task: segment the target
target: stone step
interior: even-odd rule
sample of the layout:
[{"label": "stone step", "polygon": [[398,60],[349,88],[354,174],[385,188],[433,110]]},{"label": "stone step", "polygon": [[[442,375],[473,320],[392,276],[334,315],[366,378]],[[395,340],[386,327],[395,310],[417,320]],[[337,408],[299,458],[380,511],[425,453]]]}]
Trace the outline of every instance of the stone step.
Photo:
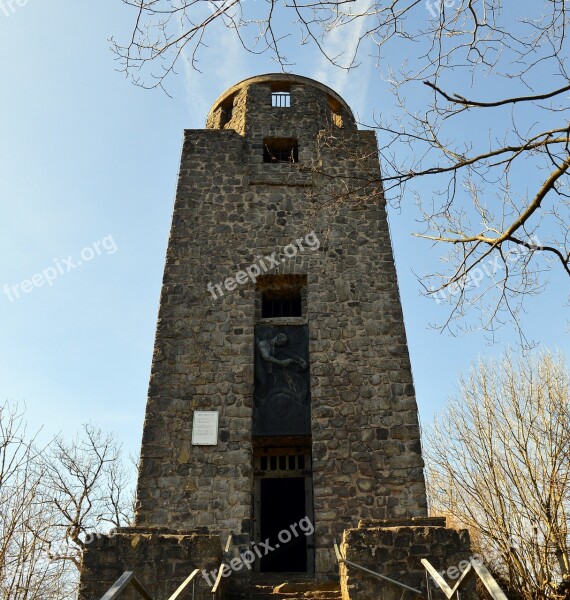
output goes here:
[{"label": "stone step", "polygon": [[316,595],[310,592],[305,593],[289,594],[266,594],[260,593],[261,594],[252,593],[247,597],[251,600],[318,600],[340,600],[342,597],[340,593],[329,593]]},{"label": "stone step", "polygon": [[276,589],[260,589],[254,588],[250,590],[253,593],[283,597],[290,597],[294,596],[305,597],[303,596],[319,597],[323,595],[333,595],[340,594],[340,588],[333,589],[311,590],[283,591]]},{"label": "stone step", "polygon": [[312,598],[316,600],[322,600],[323,598],[336,597],[342,596],[340,590],[320,590],[301,592],[303,591],[295,592],[263,591],[257,590],[250,590],[250,596],[260,596],[285,599],[306,598]]},{"label": "stone step", "polygon": [[251,586],[248,592],[247,597],[251,600],[341,600],[340,584],[337,582],[319,582],[311,580],[291,581],[287,581],[283,583],[277,583],[273,578],[268,581],[259,581]]},{"label": "stone step", "polygon": [[292,598],[309,598],[320,599],[324,597],[334,596],[340,596],[340,591],[330,591],[322,590],[324,591],[301,592],[289,592],[289,593],[265,591],[254,590],[250,590],[250,595],[269,596],[276,598],[281,598],[285,599]]}]

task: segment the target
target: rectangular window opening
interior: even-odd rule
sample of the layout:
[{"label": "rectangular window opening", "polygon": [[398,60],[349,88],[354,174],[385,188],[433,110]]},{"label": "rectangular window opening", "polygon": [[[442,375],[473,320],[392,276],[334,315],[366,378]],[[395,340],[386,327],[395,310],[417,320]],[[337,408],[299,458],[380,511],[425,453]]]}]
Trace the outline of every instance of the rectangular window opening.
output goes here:
[{"label": "rectangular window opening", "polygon": [[298,140],[294,138],[264,138],[264,153],[263,155],[264,163],[298,163]]},{"label": "rectangular window opening", "polygon": [[331,121],[335,126],[339,128],[343,128],[343,119],[342,115],[340,102],[333,98],[329,96],[328,99],[328,105],[330,112]]},{"label": "rectangular window opening", "polygon": [[256,310],[257,318],[266,319],[294,317],[301,318],[306,312],[307,275],[263,275],[259,277],[256,284],[257,292],[257,306]]},{"label": "rectangular window opening", "polygon": [[278,472],[286,473],[305,470],[310,464],[310,450],[306,449],[291,447],[270,447],[264,450],[264,454],[255,453],[254,460],[254,467],[256,471],[261,471],[265,473]]},{"label": "rectangular window opening", "polygon": [[221,126],[222,128],[232,119],[234,106],[235,95],[232,95],[224,101],[221,105]]},{"label": "rectangular window opening", "polygon": [[291,105],[291,101],[290,86],[289,82],[283,81],[276,81],[271,84],[271,95],[272,107],[281,108],[289,108]]},{"label": "rectangular window opening", "polygon": [[267,297],[263,294],[262,301],[262,318],[300,317],[302,316],[302,304],[300,290],[298,294],[299,295],[281,298],[277,297]]},{"label": "rectangular window opening", "polygon": [[277,92],[272,92],[271,96],[272,100],[272,107],[281,108],[290,108],[291,104],[291,95],[289,91],[275,91]]}]

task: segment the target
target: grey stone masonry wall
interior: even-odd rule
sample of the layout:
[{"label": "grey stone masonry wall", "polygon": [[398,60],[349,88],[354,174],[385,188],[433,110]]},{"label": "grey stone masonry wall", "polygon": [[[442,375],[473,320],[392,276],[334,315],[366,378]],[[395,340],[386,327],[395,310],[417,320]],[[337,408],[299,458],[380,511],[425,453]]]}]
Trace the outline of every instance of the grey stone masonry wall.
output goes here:
[{"label": "grey stone masonry wall", "polygon": [[[99,600],[125,571],[133,571],[145,588],[158,600],[168,599],[196,567],[207,572],[219,567],[222,559],[222,549],[219,537],[190,531],[170,531],[163,529],[133,529],[122,528],[111,536],[99,536],[84,550],[79,600]],[[201,573],[195,579],[195,597],[199,600],[211,600],[211,587]],[[121,594],[121,600],[140,600],[140,595],[133,590]],[[192,583],[179,598],[192,598]]]},{"label": "grey stone masonry wall", "polygon": [[[349,107],[331,90],[306,78],[274,75],[245,80],[218,100],[208,118],[208,130],[186,130],[163,284],[143,438],[138,489],[137,524],[183,528],[208,527],[210,532],[225,535],[232,531],[246,545],[253,531],[252,413],[256,290],[252,280],[213,296],[207,284],[220,284],[274,251],[280,262],[270,273],[307,275],[306,314],[294,323],[308,323],[311,384],[316,575],[335,572],[333,540],[361,519],[426,515],[426,500],[416,403],[395,270],[382,193],[376,141],[373,132],[357,130]],[[218,446],[191,446],[192,417],[195,410],[218,410],[221,416]],[[298,138],[299,163],[263,163],[264,138]],[[290,82],[291,107],[271,107],[272,82]],[[286,247],[314,231],[321,244],[316,252],[306,245],[288,258]],[[231,117],[226,123],[228,99],[232,99]]]},{"label": "grey stone masonry wall", "polygon": [[[420,561],[425,558],[440,572],[453,568],[450,572],[460,574],[460,568],[466,568],[471,555],[468,531],[451,529],[445,526],[445,519],[421,519],[368,522],[361,522],[358,528],[345,531],[340,549],[345,559],[418,590],[422,592],[421,596],[344,563],[340,567],[342,600],[400,600],[404,598],[432,598],[436,600],[447,600],[445,595],[434,583],[430,582],[431,596],[427,591],[426,572]],[[460,594],[462,600],[478,600],[473,579]],[[444,578],[452,589],[457,581],[444,574]]]}]

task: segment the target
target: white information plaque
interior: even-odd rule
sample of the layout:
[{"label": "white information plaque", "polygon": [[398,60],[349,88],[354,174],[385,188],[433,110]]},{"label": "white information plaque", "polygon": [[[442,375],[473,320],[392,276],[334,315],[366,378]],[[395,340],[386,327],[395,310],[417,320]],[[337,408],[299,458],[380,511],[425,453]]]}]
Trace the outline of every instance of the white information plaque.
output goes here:
[{"label": "white information plaque", "polygon": [[192,445],[217,445],[218,441],[218,425],[219,411],[195,411],[193,418],[192,441]]}]

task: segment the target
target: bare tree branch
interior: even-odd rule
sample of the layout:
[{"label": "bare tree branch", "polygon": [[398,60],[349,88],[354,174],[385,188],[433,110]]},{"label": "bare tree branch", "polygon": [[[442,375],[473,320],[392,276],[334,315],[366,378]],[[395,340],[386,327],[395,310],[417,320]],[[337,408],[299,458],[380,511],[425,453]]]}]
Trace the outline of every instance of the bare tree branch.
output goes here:
[{"label": "bare tree branch", "polygon": [[[416,197],[420,222],[416,234],[441,249],[441,268],[420,275],[424,293],[450,305],[449,315],[437,327],[455,333],[477,328],[485,330],[492,339],[501,324],[513,321],[524,338],[521,322],[526,297],[544,291],[550,272],[570,276],[570,180],[568,170],[570,155],[570,82],[567,32],[569,17],[565,0],[541,0],[525,4],[524,15],[517,4],[498,0],[288,0],[282,4],[269,0],[258,3],[223,0],[121,0],[134,9],[134,28],[125,45],[112,41],[119,68],[139,86],[164,88],[178,61],[188,60],[195,68],[197,57],[224,29],[237,36],[246,52],[267,53],[284,70],[291,66],[285,55],[292,45],[311,46],[332,65],[347,71],[358,68],[362,54],[377,55],[378,79],[393,101],[382,98],[380,115],[363,125],[377,130],[386,201],[396,207]],[[339,182],[336,202],[347,197],[347,179]],[[351,42],[343,52],[335,42],[341,32]],[[493,90],[493,101],[479,99],[484,89]]]},{"label": "bare tree branch", "polygon": [[83,547],[101,530],[108,531],[109,527],[127,525],[134,514],[133,488],[126,468],[122,465],[119,446],[113,437],[90,425],[84,426],[82,433],[69,443],[60,436],[42,446],[37,445],[37,436],[28,436],[26,432],[24,412],[5,402],[0,408],[0,597],[12,600],[76,600]]},{"label": "bare tree branch", "polygon": [[510,597],[525,600],[549,599],[563,600],[562,587],[570,578],[568,514],[570,507],[570,413],[567,400],[570,389],[569,374],[562,357],[544,351],[541,355],[516,358],[509,354],[496,361],[480,361],[474,365],[468,377],[462,378],[460,394],[450,399],[444,412],[427,435],[426,453],[431,510],[435,513],[451,515],[454,523],[470,529],[474,543],[506,585]]}]

